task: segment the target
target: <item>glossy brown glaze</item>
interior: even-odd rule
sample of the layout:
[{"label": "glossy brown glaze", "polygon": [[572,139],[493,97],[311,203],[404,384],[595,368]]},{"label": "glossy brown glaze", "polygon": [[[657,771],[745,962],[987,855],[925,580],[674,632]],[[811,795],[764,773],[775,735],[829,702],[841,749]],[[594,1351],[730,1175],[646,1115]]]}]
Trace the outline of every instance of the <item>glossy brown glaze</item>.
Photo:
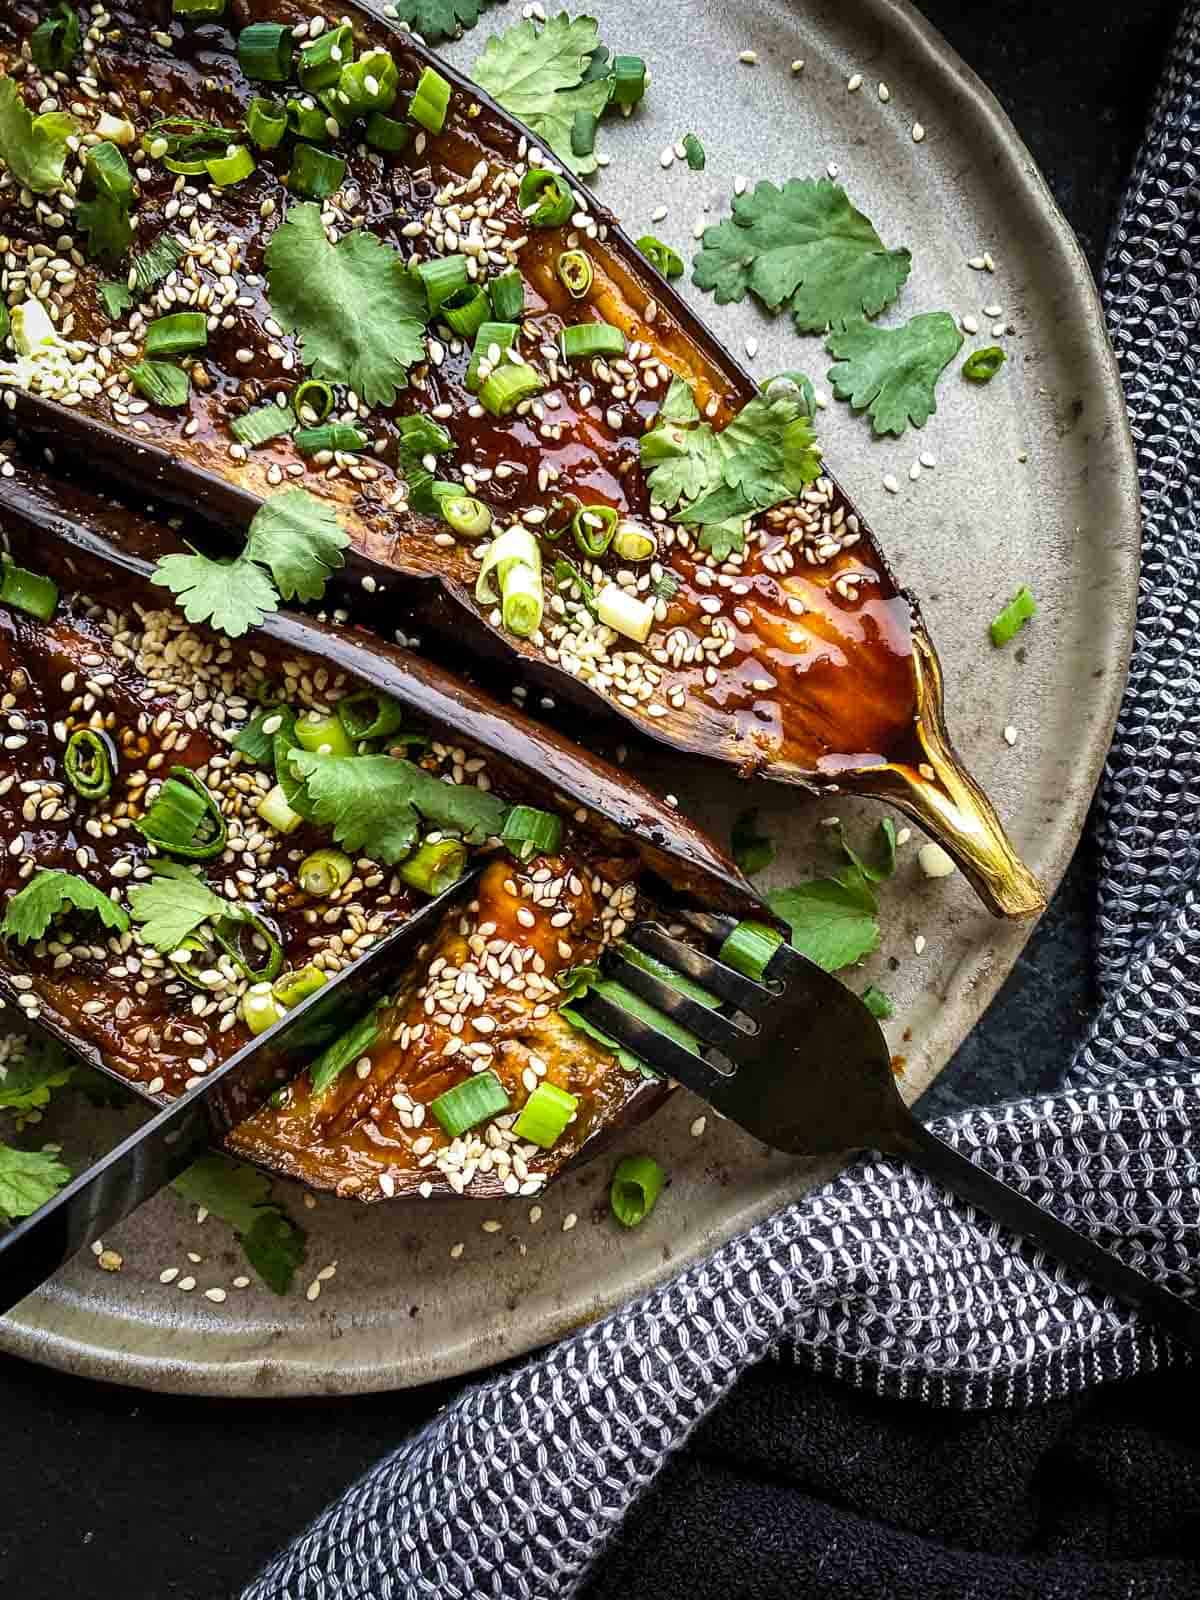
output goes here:
[{"label": "glossy brown glaze", "polygon": [[[877,545],[835,480],[823,476],[791,506],[759,519],[745,554],[719,563],[699,550],[685,530],[659,522],[658,566],[679,583],[673,598],[660,603],[646,647],[593,627],[569,590],[533,640],[514,639],[473,597],[479,550],[451,539],[440,521],[411,512],[396,461],[394,415],[432,410],[455,439],[452,473],[488,500],[498,524],[544,513],[567,495],[605,504],[653,525],[637,448],[673,374],[686,378],[702,411],[719,427],[754,394],[752,382],[581,188],[579,213],[564,227],[530,230],[515,205],[514,180],[537,145],[465,81],[439,63],[454,88],[445,132],[416,138],[404,156],[383,159],[343,140],[348,178],[326,211],[340,231],[365,226],[415,261],[456,250],[462,234],[480,226],[493,270],[517,261],[527,283],[523,346],[546,373],[548,392],[523,415],[497,422],[481,412],[463,382],[469,352],[435,325],[429,356],[395,406],[357,414],[375,443],[372,455],[328,464],[303,464],[287,439],[245,453],[230,445],[229,420],[256,404],[291,392],[304,375],[298,344],[271,323],[261,256],[290,199],[284,181],[290,153],[266,152],[249,180],[222,192],[176,180],[154,160],[139,168],[138,249],[171,230],[190,250],[187,290],[221,318],[198,361],[187,414],[131,405],[123,371],[140,353],[144,321],[137,310],[114,331],[95,294],[96,271],[81,256],[51,299],[61,304],[60,326],[96,353],[96,375],[62,406],[44,395],[17,394],[14,417],[45,442],[86,452],[113,475],[205,512],[212,521],[243,528],[262,499],[293,480],[334,502],[353,542],[352,574],[395,588],[423,621],[480,652],[520,657],[530,680],[610,710],[658,740],[784,781],[874,793],[906,809],[948,846],[994,910],[1018,916],[1041,908],[1040,889],[1014,854],[990,805],[962,769],[944,735],[936,657],[912,600],[897,588]],[[140,130],[165,109],[235,127],[258,86],[242,79],[232,47],[237,29],[251,20],[308,21],[316,8],[296,0],[232,0],[228,28],[168,26],[165,47],[130,10],[116,5],[94,55],[96,76]],[[564,321],[607,320],[627,335],[628,361],[569,365],[554,358],[554,341]],[[358,46],[390,48],[400,72],[401,104],[430,55],[380,19],[351,8]],[[3,226],[22,247],[59,247],[46,211],[14,204],[10,193]],[[560,250],[585,246],[596,272],[588,300],[572,301],[553,270]],[[18,6],[9,31],[8,65],[14,65],[34,12]],[[609,553],[588,572],[597,584],[612,578],[622,564]],[[173,308],[169,293],[146,303],[147,317]]]}]

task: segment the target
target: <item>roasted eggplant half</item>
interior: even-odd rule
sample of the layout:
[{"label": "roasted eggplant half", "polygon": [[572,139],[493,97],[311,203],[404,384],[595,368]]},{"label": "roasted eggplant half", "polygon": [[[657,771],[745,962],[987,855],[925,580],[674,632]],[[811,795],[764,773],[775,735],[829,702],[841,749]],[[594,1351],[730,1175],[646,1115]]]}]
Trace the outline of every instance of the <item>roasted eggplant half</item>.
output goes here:
[{"label": "roasted eggplant half", "polygon": [[150,574],[189,532],[60,482],[18,460],[0,459],[0,640],[5,688],[0,715],[0,812],[7,848],[0,859],[0,990],[28,1019],[153,1098],[168,1099],[193,1084],[466,871],[483,869],[469,901],[440,927],[410,973],[387,972],[367,1029],[336,1041],[229,1138],[230,1149],[311,1184],[372,1200],[409,1192],[531,1193],[584,1148],[660,1102],[666,1088],[565,1019],[561,1009],[576,980],[637,916],[677,917],[689,906],[762,917],[762,906],[736,867],[696,829],[633,779],[427,662],[361,631],[280,611],[237,643],[186,621]]},{"label": "roasted eggplant half", "polygon": [[[83,6],[84,46],[62,74],[48,73],[30,58],[37,7],[15,0],[0,23],[0,94],[31,112],[74,120],[60,170],[0,174],[14,357],[5,367],[7,424],[106,475],[199,513],[235,539],[278,486],[298,482],[333,505],[352,541],[347,573],[376,593],[384,587],[456,650],[503,660],[556,697],[604,709],[673,748],[788,784],[870,794],[904,809],[949,850],[993,912],[1020,917],[1040,911],[1044,896],[946,737],[940,664],[914,598],[899,588],[870,530],[818,456],[800,390],[784,382],[761,392],[592,197],[517,122],[393,24],[349,2],[329,21],[310,0],[233,0],[181,19],[159,6]],[[746,439],[770,451],[769,483],[734,464]]]}]

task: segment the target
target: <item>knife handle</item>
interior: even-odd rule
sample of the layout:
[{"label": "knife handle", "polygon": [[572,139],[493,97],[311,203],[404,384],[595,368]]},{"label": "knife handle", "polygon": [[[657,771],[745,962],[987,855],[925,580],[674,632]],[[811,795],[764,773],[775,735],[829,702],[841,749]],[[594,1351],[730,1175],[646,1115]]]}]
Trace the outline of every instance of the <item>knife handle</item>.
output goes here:
[{"label": "knife handle", "polygon": [[83,1247],[102,1236],[191,1163],[211,1143],[211,1126],[202,1102],[184,1101],[161,1112],[70,1183],[35,1214],[0,1233],[0,1316],[13,1308]]}]

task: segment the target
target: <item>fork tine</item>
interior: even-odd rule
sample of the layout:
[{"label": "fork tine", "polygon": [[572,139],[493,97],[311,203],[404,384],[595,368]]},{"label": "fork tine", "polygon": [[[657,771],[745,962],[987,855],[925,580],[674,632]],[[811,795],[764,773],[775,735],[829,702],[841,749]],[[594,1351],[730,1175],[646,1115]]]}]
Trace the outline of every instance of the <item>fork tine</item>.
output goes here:
[{"label": "fork tine", "polygon": [[726,1050],[753,1037],[733,1020],[681,993],[668,982],[651,973],[614,950],[608,950],[603,957],[602,970],[707,1043]]},{"label": "fork tine", "polygon": [[771,992],[719,961],[670,936],[658,924],[646,923],[635,927],[627,937],[639,948],[672,966],[723,1000],[748,1012],[772,1000]]},{"label": "fork tine", "polygon": [[738,925],[738,919],[725,914],[698,911],[690,908],[683,908],[680,912],[681,918],[719,944],[723,942],[734,930]]},{"label": "fork tine", "polygon": [[647,1063],[719,1107],[731,1079],[705,1060],[608,999],[594,992],[587,992],[575,1005],[590,1022]]}]

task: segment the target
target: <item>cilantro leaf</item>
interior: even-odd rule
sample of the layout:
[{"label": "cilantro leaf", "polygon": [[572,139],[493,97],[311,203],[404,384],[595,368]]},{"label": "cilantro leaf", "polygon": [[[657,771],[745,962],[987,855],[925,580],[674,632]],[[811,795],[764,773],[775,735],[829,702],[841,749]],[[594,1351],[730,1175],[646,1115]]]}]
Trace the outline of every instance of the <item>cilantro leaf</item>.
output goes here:
[{"label": "cilantro leaf", "polygon": [[369,406],[394,404],[397,389],[406,385],[408,368],[424,358],[424,314],[400,253],[364,230],[349,233],[333,246],[326,237],[319,204],[307,203],[290,207],[285,221],[274,233],[265,251],[269,299],[275,320],[300,339],[303,362],[317,378],[350,386]]},{"label": "cilantro leaf", "polygon": [[25,887],[10,899],[0,930],[0,937],[14,939],[20,943],[38,940],[44,935],[54,918],[68,907],[98,916],[105,927],[120,932],[128,930],[129,918],[125,911],[105,893],[77,875],[57,869],[39,871]]},{"label": "cilantro leaf", "polygon": [[869,220],[852,205],[842,187],[827,180],[792,179],[780,189],[766,180],[757,184],[753,191],[732,200],[733,218],[707,229],[694,265],[694,280],[700,288],[714,291],[718,303],[742,300],[748,290],[773,312],[786,303],[800,332],[822,332],[828,328],[840,329],[866,315],[874,316],[895,299],[910,272],[911,256],[907,249],[887,250]]},{"label": "cilantro leaf", "polygon": [[873,1016],[880,1020],[887,1020],[894,1015],[895,1006],[891,998],[885,991],[874,985],[870,985],[862,994],[863,1001]]},{"label": "cilantro leaf", "polygon": [[935,389],[941,373],[956,355],[964,339],[948,312],[918,314],[899,328],[871,327],[864,323],[828,338],[826,348],[838,361],[827,374],[836,397],[849,401],[855,410],[868,409],[875,434],[902,434],[910,422],[920,428],[936,410]]},{"label": "cilantro leaf", "polygon": [[202,879],[181,863],[160,859],[153,862],[154,878],[130,889],[129,898],[133,920],[140,928],[142,940],[163,954],[171,953],[206,920],[241,920],[241,908],[212,891]]},{"label": "cilantro leaf", "polygon": [[64,0],[60,0],[56,15],[47,16],[30,35],[30,53],[35,64],[45,72],[65,72],[81,48],[82,32],[78,15]]},{"label": "cilantro leaf", "polygon": [[391,866],[403,858],[417,840],[418,814],[433,825],[459,832],[470,843],[500,832],[507,807],[497,796],[471,785],[448,784],[401,758],[380,755],[341,757],[294,749],[288,757],[292,769],[304,782],[316,821],[333,829],[336,841],[352,850],[363,850],[373,858]]},{"label": "cilantro leaf", "polygon": [[731,849],[736,864],[748,875],[753,875],[769,866],[775,857],[775,847],[770,838],[758,832],[758,810],[752,808],[741,813],[734,822],[731,835]]},{"label": "cilantro leaf", "polygon": [[434,45],[448,39],[455,39],[477,24],[483,9],[491,4],[493,0],[396,0],[389,14],[406,23],[429,44]]},{"label": "cilantro leaf", "polygon": [[49,1104],[53,1091],[67,1085],[75,1074],[75,1064],[66,1058],[59,1048],[50,1044],[40,1047],[31,1039],[24,1041],[23,1052],[0,1069],[0,1111],[10,1111],[19,1114],[40,1110]]},{"label": "cilantro leaf", "polygon": [[[697,537],[700,548],[713,555],[716,560],[723,561],[732,553],[741,553],[745,546],[745,526],[744,517],[738,516],[721,521],[717,521],[701,525]],[[731,492],[724,489],[718,492],[728,498]]]},{"label": "cilantro leaf", "polygon": [[269,568],[281,595],[286,599],[319,600],[331,571],[342,564],[341,552],[351,541],[338,522],[334,507],[298,487],[270,497],[252,519],[242,560],[257,562]]},{"label": "cilantro leaf", "polygon": [[856,868],[869,883],[879,883],[891,878],[895,874],[897,857],[897,839],[895,825],[890,817],[885,817],[880,822],[876,831],[875,860],[870,861],[856,851],[847,840],[844,830],[839,828],[841,847],[852,867]]},{"label": "cilantro leaf", "polygon": [[684,379],[674,375],[671,381],[659,411],[659,421],[689,423],[699,420],[699,413],[690,387]]},{"label": "cilantro leaf", "polygon": [[97,293],[110,320],[116,321],[132,307],[134,297],[125,281],[108,280],[97,283]]},{"label": "cilantro leaf", "polygon": [[52,1151],[23,1151],[0,1143],[0,1216],[12,1220],[29,1216],[54,1197],[71,1178],[71,1172]]},{"label": "cilantro leaf", "polygon": [[875,895],[870,885],[852,868],[841,878],[817,879],[767,894],[768,906],[790,926],[792,946],[827,971],[833,972],[857,961],[877,947],[880,935]]},{"label": "cilantro leaf", "polygon": [[231,562],[222,562],[197,553],[187,555],[179,553],[161,557],[150,579],[156,585],[169,589],[179,601],[187,620],[193,623],[210,623],[213,628],[231,638],[239,638],[253,627],[260,626],[266,614],[277,610],[279,597],[269,578],[258,566],[243,557]]},{"label": "cilantro leaf", "polygon": [[599,116],[609,102],[610,86],[605,77],[590,77],[599,43],[597,22],[587,15],[572,19],[562,12],[538,28],[532,20],[523,21],[490,38],[471,72],[476,82],[502,106],[544,140],[564,164],[581,175],[593,171],[597,165],[594,155],[574,156],[570,136],[575,114],[581,110]]},{"label": "cilantro leaf", "polygon": [[25,105],[15,81],[10,77],[0,78],[0,162],[7,166],[16,180],[34,193],[55,193],[63,187],[68,138],[78,130],[75,119],[63,112],[48,112],[35,117]]},{"label": "cilantro leaf", "polygon": [[171,1186],[187,1203],[204,1209],[233,1228],[251,1265],[278,1295],[287,1293],[296,1270],[305,1257],[306,1235],[271,1198],[271,1180],[252,1167],[215,1152],[207,1154],[176,1178]]}]

